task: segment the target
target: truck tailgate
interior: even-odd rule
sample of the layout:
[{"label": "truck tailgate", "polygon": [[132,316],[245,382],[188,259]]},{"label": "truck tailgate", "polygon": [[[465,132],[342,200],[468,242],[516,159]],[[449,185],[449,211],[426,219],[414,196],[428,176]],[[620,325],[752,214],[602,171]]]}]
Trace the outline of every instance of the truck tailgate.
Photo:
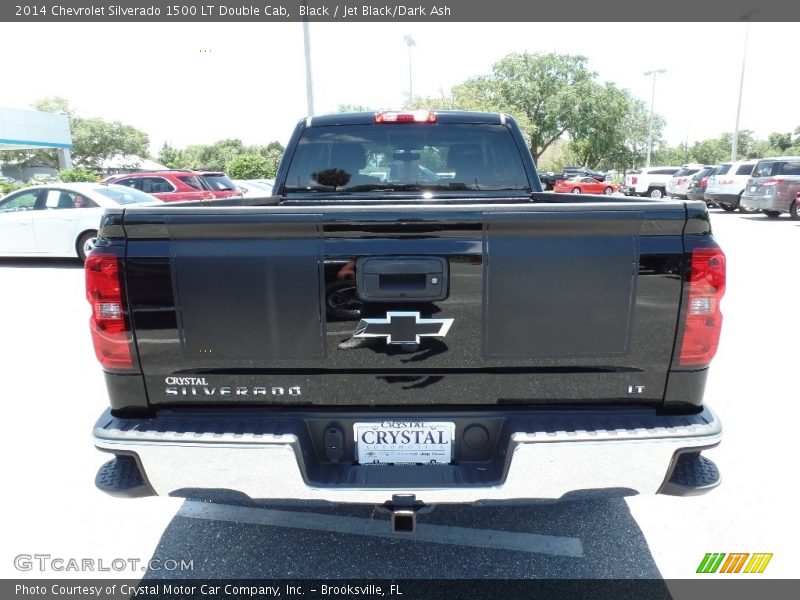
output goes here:
[{"label": "truck tailgate", "polygon": [[681,202],[629,202],[396,206],[312,206],[126,209],[122,221],[126,238],[125,279],[137,350],[150,405],[211,404],[299,405],[304,406],[483,405],[629,403],[659,404],[663,398],[675,341],[682,287],[683,232],[687,211]]}]

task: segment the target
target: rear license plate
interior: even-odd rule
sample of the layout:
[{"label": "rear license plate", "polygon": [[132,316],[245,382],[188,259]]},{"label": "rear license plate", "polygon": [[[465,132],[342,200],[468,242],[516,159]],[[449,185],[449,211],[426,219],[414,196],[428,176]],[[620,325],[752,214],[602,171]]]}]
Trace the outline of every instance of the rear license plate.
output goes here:
[{"label": "rear license plate", "polygon": [[452,454],[455,426],[454,422],[439,422],[408,420],[387,420],[378,422],[354,423],[354,432],[359,464],[449,464],[452,460]]}]

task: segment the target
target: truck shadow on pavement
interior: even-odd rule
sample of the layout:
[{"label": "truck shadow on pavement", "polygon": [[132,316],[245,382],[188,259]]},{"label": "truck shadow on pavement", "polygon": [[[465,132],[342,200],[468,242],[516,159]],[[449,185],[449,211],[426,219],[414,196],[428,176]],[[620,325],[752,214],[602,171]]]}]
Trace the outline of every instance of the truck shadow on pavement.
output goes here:
[{"label": "truck shadow on pavement", "polygon": [[516,579],[533,578],[565,579],[608,578],[662,579],[642,533],[622,497],[593,500],[578,500],[547,504],[498,504],[482,506],[440,505],[419,514],[416,534],[391,533],[387,513],[369,505],[312,505],[294,502],[223,504],[207,501],[187,500],[164,532],[153,556],[162,564],[168,560],[193,560],[192,571],[147,571],[145,578],[225,579],[230,578],[356,579],[397,578],[471,579],[476,578]]}]

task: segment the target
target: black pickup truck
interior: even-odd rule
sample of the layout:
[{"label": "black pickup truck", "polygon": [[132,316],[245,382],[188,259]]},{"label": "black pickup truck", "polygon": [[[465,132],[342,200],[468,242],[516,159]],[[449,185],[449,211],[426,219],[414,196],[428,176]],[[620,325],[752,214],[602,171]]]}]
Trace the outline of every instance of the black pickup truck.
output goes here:
[{"label": "black pickup truck", "polygon": [[255,499],[303,499],[381,504],[391,510],[396,530],[413,530],[415,510],[425,504],[645,493],[696,495],[717,486],[720,473],[701,451],[720,443],[721,423],[703,401],[707,369],[716,351],[721,325],[720,301],[725,289],[725,257],[712,236],[705,203],[545,194],[515,119],[503,114],[419,111],[310,116],[297,125],[277,174],[274,197],[215,205],[112,208],[105,213],[97,245],[85,264],[95,351],[105,371],[111,406],[93,427],[94,445],[115,456],[97,473],[98,488],[119,496],[237,493]]}]

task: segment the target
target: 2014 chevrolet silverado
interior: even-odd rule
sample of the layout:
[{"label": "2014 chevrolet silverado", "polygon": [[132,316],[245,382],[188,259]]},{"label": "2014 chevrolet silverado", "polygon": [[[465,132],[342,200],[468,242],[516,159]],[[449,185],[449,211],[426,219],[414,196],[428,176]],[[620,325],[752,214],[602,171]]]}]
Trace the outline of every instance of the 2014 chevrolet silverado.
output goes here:
[{"label": "2014 chevrolet silverado", "polygon": [[719,342],[726,259],[713,238],[705,203],[542,193],[534,163],[514,118],[500,114],[419,111],[341,114],[308,118],[298,123],[277,174],[274,197],[212,206],[128,207],[108,210],[85,270],[94,346],[105,373],[111,406],[94,425],[94,445],[115,456],[97,473],[97,487],[118,496],[180,495],[226,491],[258,499],[303,499],[381,504],[392,511],[395,530],[413,530],[415,510],[428,503],[567,498],[599,493],[691,495],[717,486],[719,470],[700,452],[719,443],[722,425],[702,400],[708,368]]}]

